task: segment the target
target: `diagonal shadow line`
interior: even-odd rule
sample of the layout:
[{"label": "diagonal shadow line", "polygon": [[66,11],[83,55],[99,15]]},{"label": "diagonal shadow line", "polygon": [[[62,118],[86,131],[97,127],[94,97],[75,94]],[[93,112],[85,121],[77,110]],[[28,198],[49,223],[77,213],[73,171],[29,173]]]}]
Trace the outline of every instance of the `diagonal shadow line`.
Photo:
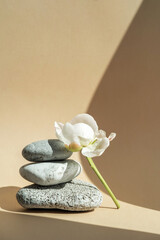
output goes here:
[{"label": "diagonal shadow line", "polygon": [[[103,155],[97,159],[95,159],[95,163],[117,197],[120,200],[136,205],[157,210],[160,210],[160,192],[156,190],[159,189],[160,175],[159,173],[160,165],[159,157],[160,153],[159,143],[160,133],[156,130],[159,129],[160,115],[159,109],[160,97],[159,91],[160,85],[159,76],[160,78],[160,49],[159,45],[160,41],[160,32],[159,28],[160,18],[160,1],[144,1],[132,22],[113,58],[109,66],[104,74],[88,108],[87,112],[95,118],[100,128],[106,130],[108,135],[113,131],[117,132],[117,137]],[[82,161],[83,168],[93,183],[103,191],[105,191],[100,182],[94,174],[87,162],[82,156]]]},{"label": "diagonal shadow line", "polygon": [[4,240],[12,239],[21,240],[21,239],[25,240],[32,239],[34,235],[35,239],[41,240],[45,239],[49,240],[55,238],[55,235],[57,240],[66,239],[71,239],[71,240],[76,238],[77,240],[84,239],[90,239],[95,240],[99,239],[103,240],[110,239],[129,239],[144,240],[142,239],[148,240],[152,239],[153,240],[159,240],[159,234],[148,233],[137,231],[113,228],[109,227],[105,227],[89,224],[80,223],[55,219],[46,218],[34,216],[28,216],[19,214],[15,214],[7,213],[0,212],[0,238]]},{"label": "diagonal shadow line", "polygon": [[[133,22],[109,67],[104,75],[99,87],[89,107],[88,112],[94,116],[102,128],[110,130],[115,127],[118,134],[120,136],[110,148],[96,164],[102,173],[110,183],[117,194],[118,198],[128,202],[147,207],[157,209],[159,208],[159,195],[155,192],[159,188],[158,184],[159,174],[158,175],[159,164],[157,157],[159,149],[156,143],[159,136],[154,133],[157,126],[159,115],[157,114],[158,104],[158,84],[156,76],[159,76],[159,70],[158,66],[159,58],[159,47],[158,49],[159,36],[157,33],[157,23],[159,19],[158,13],[159,9],[159,5],[158,1],[145,1]],[[68,237],[73,230],[77,239],[88,239],[90,236],[93,239],[111,239],[159,239],[159,235],[128,230],[102,227],[50,219],[7,213],[0,212],[0,238],[5,239],[22,239],[23,235],[23,240],[28,239],[34,236],[40,240],[46,238],[46,235],[53,239],[53,234],[61,239]],[[1,205],[5,210],[9,205],[9,211],[14,211],[15,204],[6,196]],[[89,177],[102,189],[98,182],[96,182],[94,176],[90,172]],[[149,149],[150,140],[153,136],[156,138]],[[12,193],[20,188],[10,189],[7,193]],[[152,118],[152,111],[156,119],[155,122]],[[149,129],[149,134],[146,136],[146,129]],[[154,122],[154,129],[149,125]],[[99,108],[105,103],[105,108]],[[143,114],[141,116],[141,110],[144,108]],[[142,64],[147,61],[147,66]],[[141,78],[145,80],[145,86]],[[147,121],[143,121],[147,115]],[[135,132],[138,133],[138,141]],[[153,86],[152,87],[150,79],[151,77]],[[28,230],[26,235],[26,225]],[[64,231],[59,231],[60,227]],[[150,188],[150,194],[147,193]],[[4,202],[9,199],[9,202]],[[144,28],[145,24],[148,26]],[[152,110],[149,109],[154,106]],[[105,155],[107,160],[105,162]],[[139,114],[137,119],[137,113]],[[119,160],[117,165],[117,159]]]},{"label": "diagonal shadow line", "polygon": [[[41,214],[45,213],[53,214],[72,214],[74,219],[74,214],[79,215],[79,212],[68,212],[56,209],[51,210],[43,209],[26,210],[21,207],[16,200],[16,193],[21,188],[12,186],[0,188],[0,207],[6,212],[0,211],[0,239],[21,239],[22,235],[25,231],[27,225],[27,235],[23,236],[23,240],[28,239],[28,236],[32,235],[35,230],[36,234],[40,234],[38,238],[39,240],[44,238],[43,234],[45,233],[47,237],[53,234],[53,231],[57,239],[63,239],[61,232],[56,232],[61,228],[65,229],[65,237],[69,237],[70,231],[74,232],[73,229],[76,229],[75,232],[77,235],[78,239],[82,239],[81,230],[84,234],[83,239],[88,239],[88,234],[94,239],[106,239],[106,236],[117,239],[128,239],[129,236],[138,239],[159,239],[159,235],[154,233],[144,232],[135,230],[114,228],[106,226],[101,226],[96,224],[90,223],[84,223],[53,218],[53,219],[48,216],[42,215]],[[27,214],[35,214],[40,213],[40,215],[29,215]],[[100,207],[101,208],[113,209],[114,208]],[[7,231],[8,226],[10,226],[10,231]],[[90,213],[88,211],[85,215]],[[84,213],[80,212],[82,215]]]}]

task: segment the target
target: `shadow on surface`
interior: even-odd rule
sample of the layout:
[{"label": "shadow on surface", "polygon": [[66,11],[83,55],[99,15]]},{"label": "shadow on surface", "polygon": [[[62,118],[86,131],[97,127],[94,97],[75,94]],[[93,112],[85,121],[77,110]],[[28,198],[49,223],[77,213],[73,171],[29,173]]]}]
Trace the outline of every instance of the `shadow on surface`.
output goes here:
[{"label": "shadow on surface", "polygon": [[118,229],[106,227],[97,226],[89,224],[78,223],[76,222],[45,218],[41,217],[21,215],[21,214],[4,213],[0,212],[0,239],[6,240],[10,239],[15,240],[19,240],[24,239],[22,240],[35,239],[44,240],[44,239],[48,240],[53,239],[59,240],[66,239],[74,240],[75,239],[79,240],[81,239],[86,240],[90,239],[94,240],[101,239],[99,240],[113,239],[111,240],[117,239],[121,239],[125,240],[129,239],[144,240],[159,240],[159,235],[154,234],[128,230]]},{"label": "shadow on surface", "polygon": [[[126,202],[148,208],[160,210],[160,195],[159,188],[160,176],[159,172],[160,166],[160,159],[159,161],[160,151],[159,143],[160,135],[159,127],[160,119],[160,113],[159,109],[160,103],[160,44],[160,1],[146,1],[141,6],[123,39],[101,81],[88,109],[88,113],[94,116],[100,128],[107,131],[107,135],[115,131],[117,136],[105,153],[100,157],[95,159],[95,163],[117,197],[119,199]],[[92,171],[85,159],[82,159],[82,163],[85,170],[92,181],[95,184],[103,191],[105,191],[102,185]]]},{"label": "shadow on surface", "polygon": [[16,199],[16,194],[20,188],[18,187],[12,186],[8,186],[10,187],[4,187],[0,188],[0,207],[5,210],[10,211],[19,212],[23,212],[24,210],[18,203]]}]

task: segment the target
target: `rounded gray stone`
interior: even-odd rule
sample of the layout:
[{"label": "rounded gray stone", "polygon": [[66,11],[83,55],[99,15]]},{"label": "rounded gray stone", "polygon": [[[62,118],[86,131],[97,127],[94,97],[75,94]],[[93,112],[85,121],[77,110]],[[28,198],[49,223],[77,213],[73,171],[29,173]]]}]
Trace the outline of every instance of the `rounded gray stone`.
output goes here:
[{"label": "rounded gray stone", "polygon": [[26,160],[35,162],[46,161],[59,160],[63,160],[69,158],[72,154],[72,152],[68,151],[65,147],[64,143],[61,141],[57,139],[49,139],[47,140],[43,140],[34,142],[26,146],[22,151],[22,155]]},{"label": "rounded gray stone", "polygon": [[48,186],[66,182],[70,181],[79,175],[81,171],[81,165],[77,162],[73,160],[69,159],[65,160],[59,161],[46,162],[34,163],[25,165],[21,167],[19,171],[21,176],[27,180],[36,184],[44,186]]},{"label": "rounded gray stone", "polygon": [[32,208],[51,209],[59,209],[71,211],[89,211],[94,209],[95,208],[99,207],[102,202],[102,195],[98,188],[92,184],[88,183],[85,182],[80,180],[74,179],[72,181],[48,187],[45,187],[34,184],[23,188],[18,191],[16,195],[17,199],[17,200],[21,206],[28,209]]}]

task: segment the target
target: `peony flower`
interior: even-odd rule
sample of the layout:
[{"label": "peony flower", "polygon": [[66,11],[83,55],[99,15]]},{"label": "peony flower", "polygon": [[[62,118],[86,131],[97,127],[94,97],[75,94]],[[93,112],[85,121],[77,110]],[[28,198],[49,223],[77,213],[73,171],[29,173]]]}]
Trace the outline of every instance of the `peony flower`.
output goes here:
[{"label": "peony flower", "polygon": [[75,117],[69,122],[63,124],[59,122],[55,122],[55,126],[56,134],[57,138],[64,142],[67,149],[73,152],[80,151],[81,149],[82,154],[87,157],[92,157],[101,156],[106,149],[110,144],[110,140],[111,141],[115,138],[116,134],[115,133],[111,133],[107,139],[106,134],[106,132],[102,130],[98,130],[98,127],[96,122],[93,117],[88,114],[80,114]]},{"label": "peony flower", "polygon": [[121,208],[115,196],[107,184],[95,165],[92,159],[92,157],[99,156],[101,156],[106,149],[110,144],[110,140],[111,141],[115,138],[116,134],[115,133],[111,133],[107,139],[106,134],[104,130],[98,130],[98,127],[96,122],[93,117],[88,114],[79,114],[71,120],[71,121],[64,124],[59,122],[55,122],[55,126],[56,134],[57,138],[63,142],[64,142],[66,148],[71,151],[73,152],[80,151],[81,149],[82,154],[86,157],[90,165],[104,186],[110,195],[117,207],[117,208]]}]

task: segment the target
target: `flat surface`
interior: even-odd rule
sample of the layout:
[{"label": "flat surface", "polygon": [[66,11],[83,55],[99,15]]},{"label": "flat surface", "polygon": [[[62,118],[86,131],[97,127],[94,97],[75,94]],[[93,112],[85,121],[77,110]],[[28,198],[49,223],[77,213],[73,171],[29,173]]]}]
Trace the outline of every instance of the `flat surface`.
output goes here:
[{"label": "flat surface", "polygon": [[9,212],[13,214],[18,214],[28,216],[34,216],[42,218],[56,219],[61,220],[72,222],[87,224],[104,227],[109,227],[117,229],[122,229],[149,233],[160,234],[160,212],[158,211],[136,206],[122,202],[120,202],[121,206],[121,209],[116,209],[110,197],[103,193],[103,202],[101,206],[93,211],[84,213],[76,212],[69,212],[57,210],[25,210],[18,204],[16,200],[15,195],[19,188],[17,187],[5,187],[0,189],[0,204],[2,212]]}]

